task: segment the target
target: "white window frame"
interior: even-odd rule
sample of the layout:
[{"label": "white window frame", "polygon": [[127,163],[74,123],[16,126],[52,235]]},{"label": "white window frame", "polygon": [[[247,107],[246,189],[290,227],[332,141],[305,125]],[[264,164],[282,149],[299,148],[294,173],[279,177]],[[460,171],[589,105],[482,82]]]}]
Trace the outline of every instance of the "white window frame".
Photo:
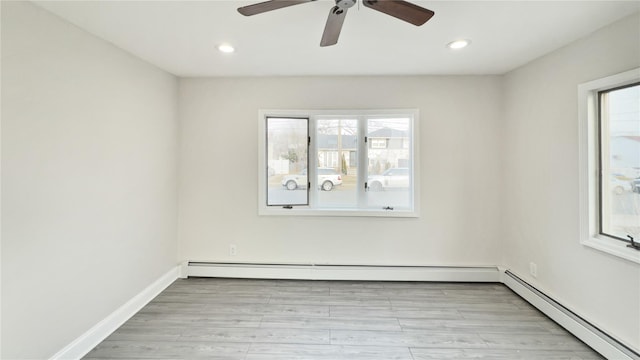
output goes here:
[{"label": "white window frame", "polygon": [[599,114],[598,103],[598,92],[635,83],[640,80],[640,67],[629,71],[584,83],[578,86],[579,146],[579,210],[580,242],[585,246],[640,264],[640,251],[629,248],[625,242],[600,234],[599,207],[599,178],[598,154],[599,139],[598,118]]},{"label": "white window frame", "polygon": [[[419,217],[420,182],[419,155],[419,113],[417,109],[348,110],[297,110],[261,109],[258,114],[258,215],[293,216],[335,216],[380,217],[396,217],[415,218]],[[316,132],[316,119],[328,116],[338,116],[346,118],[366,116],[408,116],[412,118],[411,127],[411,134],[412,138],[410,151],[411,157],[411,167],[413,171],[411,209],[396,209],[392,211],[374,208],[368,209],[360,208],[356,209],[342,208],[313,208],[317,202],[316,191],[310,191],[309,197],[310,205],[287,208],[272,206],[267,206],[266,201],[267,166],[265,153],[266,145],[266,117],[308,117],[310,121],[310,127],[311,143],[309,149],[309,160],[308,167],[312,169],[317,167],[317,142],[313,140]],[[358,164],[367,164],[365,148],[358,148]],[[358,171],[358,183],[363,185],[366,180],[366,175],[364,171]],[[359,137],[364,138],[365,134],[359,134]]]}]

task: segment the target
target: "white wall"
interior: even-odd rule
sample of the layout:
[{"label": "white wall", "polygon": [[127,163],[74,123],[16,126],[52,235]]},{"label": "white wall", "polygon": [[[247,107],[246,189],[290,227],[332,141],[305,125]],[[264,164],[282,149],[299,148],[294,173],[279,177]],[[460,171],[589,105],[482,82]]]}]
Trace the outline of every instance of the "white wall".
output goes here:
[{"label": "white wall", "polygon": [[[500,199],[503,191],[499,175],[499,137],[501,121],[501,77],[487,76],[434,77],[322,77],[181,79],[179,93],[180,143],[179,260],[285,263],[425,265],[496,265],[500,261],[499,230]],[[258,109],[395,108],[417,108],[420,112],[420,119],[421,215],[418,219],[301,217],[258,216],[258,146]],[[229,257],[229,243],[237,244],[238,256]]]},{"label": "white wall", "polygon": [[32,358],[39,359],[52,356],[176,265],[177,168],[176,78],[143,62],[28,3],[2,1],[2,355],[4,359]]},{"label": "white wall", "polygon": [[[579,242],[578,202],[578,121],[577,88],[578,84],[632,69],[640,65],[640,16],[636,14],[598,31],[583,39],[541,58],[506,75],[504,85],[505,120],[504,173],[505,178],[503,252],[505,265],[578,313],[632,346],[640,350],[640,269],[637,265],[583,246]],[[529,261],[538,264],[538,279],[529,276]]]}]

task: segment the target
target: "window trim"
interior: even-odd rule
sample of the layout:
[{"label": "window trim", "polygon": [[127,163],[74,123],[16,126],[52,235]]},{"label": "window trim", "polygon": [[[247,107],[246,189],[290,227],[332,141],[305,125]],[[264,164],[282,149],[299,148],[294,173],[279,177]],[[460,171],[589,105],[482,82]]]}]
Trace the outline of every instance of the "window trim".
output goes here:
[{"label": "window trim", "polygon": [[627,247],[627,242],[600,233],[600,180],[599,171],[600,167],[599,114],[598,102],[600,92],[626,86],[640,81],[640,67],[625,72],[580,84],[578,88],[579,179],[579,238],[582,245],[640,264],[640,251]]},{"label": "window trim", "polygon": [[[258,215],[295,216],[324,216],[341,217],[345,216],[364,217],[387,217],[418,218],[420,214],[420,193],[419,188],[420,181],[419,156],[419,109],[378,109],[360,110],[356,109],[348,110],[293,110],[271,109],[259,109],[258,114]],[[413,189],[412,204],[414,209],[396,209],[392,211],[386,211],[382,209],[319,208],[312,207],[315,202],[315,194],[310,188],[309,200],[311,205],[305,206],[293,206],[293,208],[286,208],[266,205],[266,198],[267,170],[266,157],[264,151],[266,144],[266,117],[280,117],[287,118],[295,117],[309,118],[309,134],[312,138],[308,153],[309,160],[308,167],[313,168],[317,166],[317,143],[314,139],[316,133],[315,122],[317,117],[330,116],[405,116],[410,115],[412,119],[411,123],[412,145],[410,149],[413,178],[412,183]],[[358,156],[358,163],[363,164],[365,153],[359,149]],[[359,185],[363,174],[359,172]]]}]

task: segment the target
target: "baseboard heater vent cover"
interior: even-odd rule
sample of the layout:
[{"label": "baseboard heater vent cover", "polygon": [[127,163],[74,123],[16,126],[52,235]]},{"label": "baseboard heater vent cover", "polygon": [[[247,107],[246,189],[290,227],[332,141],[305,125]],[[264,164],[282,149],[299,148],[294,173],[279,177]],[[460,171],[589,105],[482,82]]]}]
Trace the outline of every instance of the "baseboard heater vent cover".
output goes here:
[{"label": "baseboard heater vent cover", "polygon": [[327,280],[417,281],[483,282],[500,282],[500,271],[496,266],[476,267],[442,267],[420,266],[336,265],[297,264],[272,264],[189,262],[183,265],[182,277],[218,277],[241,278],[276,279]]},{"label": "baseboard heater vent cover", "polygon": [[547,295],[522,279],[507,269],[504,273],[503,283],[539,310],[604,356],[608,359],[625,360],[640,360],[640,354],[634,350],[605,332],[568,308]]}]

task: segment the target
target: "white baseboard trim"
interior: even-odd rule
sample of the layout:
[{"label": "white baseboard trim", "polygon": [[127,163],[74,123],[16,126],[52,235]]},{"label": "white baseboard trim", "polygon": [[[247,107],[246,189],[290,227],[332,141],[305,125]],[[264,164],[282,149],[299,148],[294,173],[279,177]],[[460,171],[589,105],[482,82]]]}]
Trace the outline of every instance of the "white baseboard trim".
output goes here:
[{"label": "white baseboard trim", "polygon": [[185,269],[186,276],[207,277],[274,279],[327,280],[416,281],[465,282],[500,282],[500,273],[497,267],[492,266],[484,267],[440,267],[418,266],[367,266],[335,265],[306,265],[272,264],[218,263],[189,262]]},{"label": "white baseboard trim", "polygon": [[176,266],[169,271],[139,293],[130,300],[68,345],[50,358],[51,360],[58,359],[80,359],[106,338],[141,309],[161,292],[177,279],[180,272],[180,267]]},{"label": "white baseboard trim", "polygon": [[640,357],[636,352],[588,322],[567,308],[567,307],[546,295],[531,285],[522,280],[515,274],[509,271],[504,271],[502,279],[502,283],[546,315],[593,349],[608,359],[623,360],[638,360]]}]

